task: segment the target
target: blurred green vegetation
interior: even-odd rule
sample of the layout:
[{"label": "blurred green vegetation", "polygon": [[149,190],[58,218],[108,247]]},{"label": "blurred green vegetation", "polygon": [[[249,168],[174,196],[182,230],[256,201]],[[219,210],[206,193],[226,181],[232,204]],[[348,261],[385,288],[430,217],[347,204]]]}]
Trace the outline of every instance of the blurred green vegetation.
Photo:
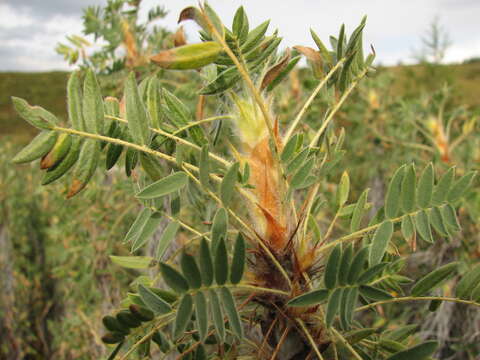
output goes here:
[{"label": "blurred green vegetation", "polygon": [[[62,72],[29,73],[9,72],[0,74],[0,136],[8,134],[30,137],[37,131],[16,114],[11,103],[10,97],[15,96],[27,99],[32,104],[38,104],[55,114],[61,119],[65,119],[67,115],[65,93],[69,72]],[[480,61],[462,64],[444,65],[427,64],[423,65],[407,65],[379,68],[378,72],[392,75],[392,85],[389,90],[391,94],[408,98],[415,98],[426,92],[433,91],[440,88],[445,84],[451,87],[452,100],[458,105],[462,104],[472,108],[480,107],[480,98],[477,94],[480,90]]]}]

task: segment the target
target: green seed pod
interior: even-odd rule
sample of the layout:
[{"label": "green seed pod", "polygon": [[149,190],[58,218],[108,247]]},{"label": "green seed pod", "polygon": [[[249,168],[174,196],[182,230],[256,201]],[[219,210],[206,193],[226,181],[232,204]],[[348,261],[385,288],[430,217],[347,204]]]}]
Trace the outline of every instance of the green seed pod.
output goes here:
[{"label": "green seed pod", "polygon": [[103,317],[102,321],[106,329],[112,332],[120,333],[126,335],[130,333],[130,331],[128,327],[126,327],[119,323],[119,322],[115,317],[108,315]]},{"label": "green seed pod", "polygon": [[74,138],[71,145],[68,153],[62,161],[54,167],[49,169],[45,174],[42,180],[42,185],[47,185],[63,176],[76,162],[78,160],[82,143],[81,138]]},{"label": "green seed pod", "polygon": [[211,41],[195,44],[190,44],[167,50],[161,52],[151,58],[151,61],[162,68],[179,70],[196,69],[212,63],[218,57],[222,50],[222,46],[216,42]]},{"label": "green seed pod", "polygon": [[128,327],[133,328],[139,327],[141,325],[141,321],[136,318],[133,314],[126,310],[121,310],[116,316],[116,318],[119,322],[121,324]]},{"label": "green seed pod", "polygon": [[124,340],[124,335],[123,335],[119,333],[112,332],[106,334],[101,338],[104,343],[109,344],[115,344],[119,343]]},{"label": "green seed pod", "polygon": [[12,162],[17,164],[22,163],[30,162],[39,158],[40,158],[49,152],[55,144],[58,134],[54,132],[47,131],[43,131],[38,135],[24,148],[12,159]]},{"label": "green seed pod", "polygon": [[129,309],[132,314],[139,320],[142,321],[150,321],[154,319],[154,313],[148,309],[137,305],[130,305]]},{"label": "green seed pod", "polygon": [[72,143],[72,139],[71,136],[65,133],[61,133],[58,137],[56,142],[54,146],[50,151],[50,152],[43,157],[40,163],[40,169],[49,169],[54,167],[62,161],[68,153]]}]

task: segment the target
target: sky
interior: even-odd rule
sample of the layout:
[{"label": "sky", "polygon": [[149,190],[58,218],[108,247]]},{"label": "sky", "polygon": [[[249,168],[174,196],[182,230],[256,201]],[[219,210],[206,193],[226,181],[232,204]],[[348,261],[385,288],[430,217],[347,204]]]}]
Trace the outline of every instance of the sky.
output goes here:
[{"label": "sky", "polygon": [[[472,57],[480,57],[480,0],[338,0],[334,1],[318,0],[209,0],[210,4],[218,13],[226,25],[230,25],[237,6],[243,5],[249,17],[251,28],[267,19],[271,19],[271,30],[278,28],[283,39],[283,47],[299,45],[315,46],[308,32],[311,26],[326,43],[330,35],[337,35],[341,24],[345,23],[348,33],[354,29],[364,14],[368,17],[365,33],[365,45],[371,44],[375,47],[378,62],[385,65],[412,62],[414,52],[421,47],[421,37],[427,30],[436,15],[452,42],[446,53],[445,62],[459,62]],[[66,35],[81,34],[82,28],[82,7],[105,4],[107,0],[0,0],[0,71],[43,71],[72,69],[54,49],[57,43],[64,40]],[[158,23],[174,31],[177,27],[176,21],[180,11],[187,6],[196,5],[197,0],[143,0],[142,8],[146,10],[153,6],[163,5],[170,14]],[[189,40],[195,42],[198,38],[196,25],[191,22],[185,25]]]}]

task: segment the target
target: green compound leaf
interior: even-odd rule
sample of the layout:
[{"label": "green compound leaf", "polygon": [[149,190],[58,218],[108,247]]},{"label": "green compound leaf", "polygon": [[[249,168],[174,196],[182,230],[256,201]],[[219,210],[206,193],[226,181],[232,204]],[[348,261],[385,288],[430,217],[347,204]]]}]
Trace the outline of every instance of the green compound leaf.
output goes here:
[{"label": "green compound leaf", "polygon": [[139,294],[142,300],[146,306],[156,314],[164,314],[168,313],[172,310],[169,304],[159,296],[149,289],[143,285],[139,283],[138,290]]},{"label": "green compound leaf", "polygon": [[448,202],[452,203],[456,201],[462,197],[469,188],[473,180],[476,175],[476,171],[470,171],[455,182],[448,193],[447,198]]},{"label": "green compound leaf", "polygon": [[375,265],[369,268],[363,272],[360,276],[357,281],[358,284],[366,284],[373,280],[378,275],[383,271],[388,264],[387,262],[383,262]]},{"label": "green compound leaf", "polygon": [[208,287],[212,285],[214,277],[214,270],[212,258],[209,245],[205,238],[202,238],[200,245],[200,249],[199,253],[200,253],[199,263],[202,276],[202,284]]},{"label": "green compound leaf", "polygon": [[232,261],[230,275],[230,280],[232,284],[238,284],[242,279],[245,267],[245,260],[246,256],[245,247],[245,241],[241,233],[239,233],[235,243]]},{"label": "green compound leaf", "polygon": [[435,187],[432,200],[435,205],[440,205],[447,200],[447,196],[453,183],[455,175],[455,167],[451,167],[440,179]]},{"label": "green compound leaf", "polygon": [[325,285],[327,289],[333,289],[337,283],[338,273],[342,252],[341,244],[338,244],[331,252],[329,257],[325,268],[324,279]]},{"label": "green compound leaf", "polygon": [[151,238],[162,221],[162,216],[160,212],[156,212],[151,214],[149,218],[147,219],[138,235],[134,240],[132,244],[131,252],[133,253],[139,249]]},{"label": "green compound leaf", "polygon": [[217,285],[221,285],[225,284],[228,278],[228,256],[225,241],[222,237],[220,240],[216,249],[214,265],[215,271],[215,278]]},{"label": "green compound leaf", "polygon": [[442,284],[446,280],[455,274],[457,270],[458,266],[458,262],[453,262],[448,264],[444,265],[423,277],[412,287],[411,294],[414,296],[420,296],[424,295],[435,288]]},{"label": "green compound leaf", "polygon": [[16,97],[11,97],[15,109],[18,114],[25,120],[33,126],[41,129],[48,130],[55,126],[55,122],[52,119],[40,116],[41,115],[37,112],[38,107],[28,105],[28,102],[23,99]]},{"label": "green compound leaf", "polygon": [[212,235],[212,249],[215,253],[219,240],[223,238],[225,239],[227,237],[228,221],[228,211],[224,208],[219,208],[216,213],[213,220],[212,225],[211,231]]},{"label": "green compound leaf", "polygon": [[200,271],[193,256],[183,252],[180,261],[182,272],[188,283],[190,288],[197,289],[201,287],[202,281]]},{"label": "green compound leaf", "polygon": [[415,234],[415,226],[412,219],[411,215],[407,215],[402,218],[401,227],[401,232],[405,240],[409,241]]},{"label": "green compound leaf", "polygon": [[379,264],[382,260],[387,248],[389,242],[392,236],[393,232],[393,223],[387,220],[382,223],[377,229],[374,234],[372,242],[370,249],[369,257],[369,261],[370,267]]},{"label": "green compound leaf", "polygon": [[68,114],[70,122],[73,128],[77,130],[85,130],[85,126],[83,117],[82,106],[82,93],[80,81],[80,71],[74,71],[69,78],[67,86],[67,102]]},{"label": "green compound leaf", "polygon": [[429,219],[433,227],[436,231],[439,234],[443,236],[448,236],[448,230],[445,225],[442,216],[441,211],[438,207],[434,206],[436,207],[431,208],[428,214],[429,215]]},{"label": "green compound leaf", "polygon": [[403,351],[401,351],[387,358],[386,360],[425,360],[435,352],[439,344],[435,341],[429,341],[424,343]]},{"label": "green compound leaf", "polygon": [[416,174],[414,165],[413,163],[406,168],[404,177],[402,181],[401,188],[401,197],[402,209],[406,212],[412,212],[415,210],[416,190]]},{"label": "green compound leaf", "polygon": [[185,294],[180,301],[178,308],[176,317],[174,325],[173,336],[174,339],[178,339],[179,337],[183,335],[190,321],[193,311],[193,297],[189,294]]},{"label": "green compound leaf", "polygon": [[210,183],[209,180],[210,169],[209,158],[209,148],[208,144],[206,144],[202,146],[201,150],[199,166],[199,178],[200,182],[204,187],[209,188]]},{"label": "green compound leaf", "polygon": [[172,241],[175,237],[180,225],[177,221],[171,221],[164,230],[158,242],[157,248],[156,251],[156,260],[161,261],[166,250]]},{"label": "green compound leaf", "polygon": [[337,202],[338,206],[341,207],[345,204],[348,199],[349,192],[350,188],[350,181],[349,176],[347,172],[343,172],[340,182],[337,189],[337,196],[336,194]]},{"label": "green compound leaf", "polygon": [[220,197],[225,207],[228,207],[233,196],[235,186],[237,179],[237,175],[239,167],[239,163],[237,162],[231,166],[228,170],[223,179],[220,186]]},{"label": "green compound leaf", "polygon": [[86,131],[90,133],[103,134],[104,128],[104,106],[99,84],[98,83],[95,75],[92,69],[89,69],[86,74],[84,82],[83,97],[83,117]]},{"label": "green compound leaf", "polygon": [[338,276],[338,280],[340,285],[346,285],[347,283],[350,268],[353,255],[353,245],[349,244],[343,252],[342,257],[339,268]]},{"label": "green compound leaf", "polygon": [[139,93],[136,82],[135,73],[131,72],[127,78],[125,85],[125,98],[126,116],[128,123],[128,127],[135,143],[141,145],[148,145],[150,141],[149,118],[144,104]]},{"label": "green compound leaf", "polygon": [[355,284],[363,270],[366,261],[369,253],[369,247],[364,247],[356,254],[352,261],[349,271],[347,280],[348,284]]},{"label": "green compound leaf", "polygon": [[145,269],[153,265],[151,263],[155,263],[153,257],[143,256],[115,256],[111,255],[109,256],[113,263],[114,263],[125,268],[138,269]]},{"label": "green compound leaf", "polygon": [[236,308],[234,299],[229,289],[225,287],[221,287],[219,290],[220,296],[226,312],[229,322],[230,326],[234,333],[239,339],[243,339],[243,325],[242,327],[240,316]]},{"label": "green compound leaf", "polygon": [[216,335],[222,344],[225,339],[225,328],[224,317],[222,307],[218,295],[214,289],[209,290],[209,294],[211,309],[211,313],[215,329],[216,329]]},{"label": "green compound leaf", "polygon": [[207,65],[215,61],[222,51],[221,44],[211,41],[201,43],[184,45],[171,49],[162,51],[150,58],[152,62],[162,68],[168,69],[179,70],[197,69]]},{"label": "green compound leaf", "polygon": [[152,211],[151,210],[147,208],[143,208],[139,213],[136,218],[134,222],[127,233],[123,241],[125,243],[129,243],[127,242],[133,241],[138,237],[146,223],[150,217],[152,213]]},{"label": "green compound leaf", "polygon": [[428,242],[433,243],[433,238],[430,225],[430,221],[428,216],[425,210],[420,210],[415,216],[415,225],[418,232],[422,238],[424,240]]},{"label": "green compound leaf", "polygon": [[469,299],[471,293],[473,289],[477,287],[480,282],[480,264],[474,267],[463,275],[461,279],[456,286],[455,293],[458,298],[465,299]]},{"label": "green compound leaf", "polygon": [[417,194],[417,203],[420,208],[427,208],[431,204],[433,191],[434,181],[434,175],[433,166],[430,162],[424,169],[421,175],[418,183]]},{"label": "green compound leaf", "polygon": [[169,265],[165,263],[160,263],[160,268],[163,278],[168,286],[176,292],[181,293],[187,292],[189,290],[189,286],[187,281],[182,274],[175,269]]},{"label": "green compound leaf", "polygon": [[376,301],[388,300],[388,299],[392,298],[392,295],[385,291],[381,289],[374,287],[366,285],[361,285],[360,288],[360,293],[367,298]]},{"label": "green compound leaf", "polygon": [[391,219],[396,217],[398,213],[400,207],[401,197],[400,198],[401,191],[402,181],[404,177],[405,169],[405,164],[396,171],[391,180],[389,184],[386,196],[385,207],[385,213],[386,217]]},{"label": "green compound leaf", "polygon": [[158,198],[164,196],[181,189],[186,185],[188,181],[188,177],[186,173],[180,171],[172,174],[146,187],[138,193],[136,195],[137,198],[142,199],[153,199]]},{"label": "green compound leaf", "polygon": [[194,297],[195,311],[195,315],[197,328],[199,332],[200,337],[200,341],[204,341],[208,333],[208,312],[207,301],[205,296],[203,292],[197,292]]},{"label": "green compound leaf", "polygon": [[69,189],[67,194],[67,198],[71,198],[83,189],[84,189],[93,176],[97,167],[100,155],[100,143],[94,140],[87,139],[84,144],[81,150],[77,164],[74,170],[72,178],[72,182]]},{"label": "green compound leaf", "polygon": [[307,307],[316,305],[321,303],[327,300],[329,294],[329,290],[325,289],[317,289],[319,290],[314,290],[296,297],[290,300],[286,305],[293,307]]},{"label": "green compound leaf", "polygon": [[329,327],[332,325],[334,319],[340,308],[341,296],[343,289],[344,288],[336,288],[331,293],[328,299],[328,302],[326,310],[326,314],[325,318],[326,326]]},{"label": "green compound leaf", "polygon": [[17,164],[29,162],[40,158],[48,153],[54,146],[58,138],[58,134],[52,131],[43,131],[38,135],[24,148],[12,159],[12,162]]},{"label": "green compound leaf", "polygon": [[350,231],[353,232],[357,231],[359,229],[362,219],[363,216],[365,212],[365,204],[366,206],[369,190],[370,189],[366,189],[361,195],[354,208],[351,221],[350,227]]},{"label": "green compound leaf", "polygon": [[445,225],[447,226],[447,230],[451,230],[448,232],[450,233],[453,231],[459,231],[460,229],[460,225],[457,218],[455,210],[451,204],[445,204],[440,208],[442,217],[443,220]]}]

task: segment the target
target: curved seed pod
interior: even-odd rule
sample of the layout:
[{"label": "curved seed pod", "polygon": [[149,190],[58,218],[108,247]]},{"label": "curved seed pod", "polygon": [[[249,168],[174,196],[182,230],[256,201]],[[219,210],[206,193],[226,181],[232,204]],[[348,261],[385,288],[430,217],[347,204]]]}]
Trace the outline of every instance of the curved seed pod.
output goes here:
[{"label": "curved seed pod", "polygon": [[129,328],[124,326],[118,322],[118,321],[115,317],[108,315],[103,317],[102,321],[106,329],[112,332],[117,332],[126,335],[130,333],[130,329]]},{"label": "curved seed pod", "polygon": [[154,319],[154,313],[150,310],[141,306],[132,304],[129,307],[130,312],[139,320],[143,322],[148,321],[150,321]]},{"label": "curved seed pod", "polygon": [[62,161],[69,151],[72,143],[72,137],[65,133],[61,133],[58,137],[56,142],[54,146],[50,151],[50,152],[43,157],[40,163],[40,169],[48,169],[52,168],[58,164]]},{"label": "curved seed pod", "polygon": [[73,179],[71,185],[67,194],[67,198],[71,198],[83,189],[84,189],[92,177],[96,169],[98,163],[100,150],[100,144],[93,140],[87,139],[82,149],[73,175]]},{"label": "curved seed pod", "polygon": [[150,58],[153,63],[163,68],[179,70],[196,69],[209,64],[215,61],[222,51],[222,47],[219,43],[211,41],[194,44],[190,44],[163,51]]},{"label": "curved seed pod", "polygon": [[49,169],[45,174],[42,180],[42,185],[46,185],[49,184],[63,176],[76,162],[78,160],[82,144],[82,140],[76,137],[72,140],[72,144],[67,155],[65,157],[58,165],[53,168]]},{"label": "curved seed pod", "polygon": [[116,344],[122,342],[124,339],[125,338],[123,334],[117,333],[108,333],[104,335],[103,335],[101,339],[106,344]]},{"label": "curved seed pod", "polygon": [[116,318],[121,325],[127,326],[131,328],[135,328],[140,326],[141,325],[141,321],[136,318],[133,314],[126,310],[121,310],[116,316]]},{"label": "curved seed pod", "polygon": [[12,159],[12,163],[18,163],[16,164],[29,162],[40,158],[49,152],[55,144],[58,134],[54,132],[47,131],[43,131],[38,135],[24,148]]}]

